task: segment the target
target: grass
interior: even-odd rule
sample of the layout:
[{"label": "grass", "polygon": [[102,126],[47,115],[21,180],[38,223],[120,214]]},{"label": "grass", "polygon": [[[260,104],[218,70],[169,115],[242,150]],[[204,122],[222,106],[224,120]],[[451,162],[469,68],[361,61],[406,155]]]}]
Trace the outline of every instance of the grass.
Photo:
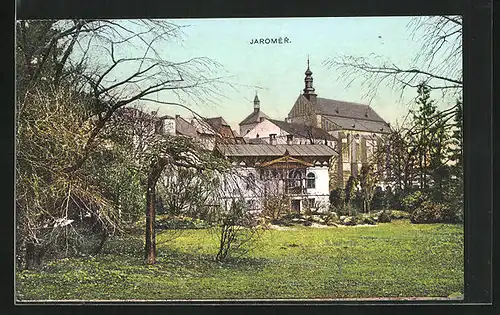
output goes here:
[{"label": "grass", "polygon": [[158,235],[158,264],[150,266],[143,265],[142,252],[143,246],[141,236],[130,236],[124,239],[115,239],[107,244],[103,254],[96,257],[64,259],[50,262],[43,271],[24,271],[16,275],[18,298],[23,300],[70,299],[144,299],[148,300],[169,299],[283,299],[389,297],[444,297],[463,292],[463,229],[462,225],[437,224],[413,225],[404,219],[372,227],[339,227],[327,228],[297,227],[292,230],[268,230],[255,244],[255,248],[245,256],[221,264],[214,261],[217,245],[214,235],[206,230],[187,230],[174,240],[164,243],[167,238],[163,233]]}]

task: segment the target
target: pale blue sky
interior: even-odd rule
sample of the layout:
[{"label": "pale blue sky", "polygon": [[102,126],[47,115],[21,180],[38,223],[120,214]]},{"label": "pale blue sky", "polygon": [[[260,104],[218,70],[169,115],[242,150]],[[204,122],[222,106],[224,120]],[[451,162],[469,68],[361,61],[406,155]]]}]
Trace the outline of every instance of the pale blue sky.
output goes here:
[{"label": "pale blue sky", "polygon": [[[194,104],[187,104],[204,116],[222,116],[236,130],[238,125],[252,110],[252,101],[255,94],[255,86],[263,87],[258,92],[261,103],[261,110],[273,118],[284,120],[297,97],[304,87],[304,75],[307,65],[307,57],[309,53],[316,93],[321,97],[368,104],[370,100],[362,98],[366,91],[361,85],[361,80],[346,89],[346,82],[339,79],[339,73],[323,65],[324,59],[341,54],[359,56],[367,56],[372,53],[386,57],[393,62],[403,67],[408,66],[420,45],[411,39],[411,33],[407,26],[411,17],[341,18],[329,18],[232,19],[192,19],[172,20],[175,24],[188,26],[183,29],[185,35],[183,43],[174,43],[165,48],[165,59],[179,61],[194,57],[204,56],[215,60],[223,65],[225,74],[230,77],[231,82],[239,84],[237,92],[228,88],[224,98],[215,104],[201,107]],[[381,86],[378,94],[372,99],[370,104],[383,118],[392,123],[403,116],[407,109],[401,100],[399,92]],[[251,45],[250,40],[263,37],[267,38],[288,37],[292,43],[280,45]],[[181,108],[163,105],[153,105],[162,114],[190,116],[187,112]],[[158,94],[158,99],[165,101],[176,101],[174,95]],[[417,91],[409,91],[407,102]]]}]

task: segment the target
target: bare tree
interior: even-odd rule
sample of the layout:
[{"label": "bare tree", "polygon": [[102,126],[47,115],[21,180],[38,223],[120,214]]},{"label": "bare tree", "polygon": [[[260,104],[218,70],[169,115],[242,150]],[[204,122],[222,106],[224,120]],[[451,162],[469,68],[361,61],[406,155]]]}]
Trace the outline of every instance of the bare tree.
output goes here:
[{"label": "bare tree", "polygon": [[423,82],[432,90],[439,90],[445,95],[450,95],[454,97],[460,97],[462,92],[463,84],[461,63],[462,57],[462,16],[430,16],[428,17],[414,17],[408,25],[408,27],[412,33],[412,38],[421,43],[421,49],[417,51],[412,63],[408,66],[400,66],[381,56],[341,56],[325,60],[323,64],[341,71],[339,77],[347,81],[349,87],[354,81],[359,79],[366,88],[366,95],[371,99],[382,84],[401,92],[401,96],[407,88],[416,88]]},{"label": "bare tree", "polygon": [[[51,160],[58,167],[56,177],[53,168],[41,167],[36,159],[28,157],[33,148],[41,148],[40,137],[34,137],[29,146],[17,146],[23,150],[17,157],[28,163],[18,163],[16,173],[18,184],[26,188],[26,193],[19,194],[16,203],[16,213],[20,227],[29,227],[32,221],[34,226],[27,230],[39,230],[45,223],[42,210],[41,216],[28,215],[30,193],[29,186],[33,184],[24,174],[44,175],[43,182],[47,184],[46,188],[60,181],[60,191],[75,192],[77,187],[69,185],[73,180],[82,177],[82,170],[92,155],[111,145],[106,135],[112,126],[111,122],[117,110],[140,101],[157,101],[150,96],[162,94],[162,98],[173,99],[183,103],[189,101],[196,104],[209,103],[221,96],[219,88],[224,83],[222,77],[216,73],[221,65],[205,56],[181,61],[167,60],[165,49],[173,41],[181,39],[182,28],[168,21],[152,20],[140,20],[128,21],[89,19],[75,19],[71,20],[18,21],[16,25],[17,109],[18,120],[25,116],[26,125],[18,125],[18,138],[28,141],[30,132],[36,130],[40,136],[48,129],[33,129],[33,123],[44,122],[53,127],[58,119],[62,119],[61,127],[71,123],[71,132],[76,135],[75,140],[67,142],[56,152],[53,146],[44,147],[65,157]],[[35,117],[30,117],[28,112],[35,99],[40,105],[57,104],[57,96],[71,91],[71,98],[65,100],[69,108],[77,103],[82,112],[76,121],[66,120],[65,112],[37,111]],[[154,186],[157,180],[157,174],[164,164],[170,163],[166,156],[159,156],[157,160],[149,160],[147,164],[150,168],[149,186]],[[105,213],[115,213],[111,210],[102,211],[99,205],[108,205],[106,198],[99,198],[93,203],[99,210],[90,209],[98,218],[106,221]],[[73,201],[81,207],[90,207],[92,198]],[[65,209],[65,203],[58,199],[54,205],[58,209]],[[91,191],[89,187],[81,187],[82,194]],[[168,156],[180,155],[176,150]],[[26,236],[28,232],[23,228],[22,234]],[[39,205],[39,210],[46,207]]]}]

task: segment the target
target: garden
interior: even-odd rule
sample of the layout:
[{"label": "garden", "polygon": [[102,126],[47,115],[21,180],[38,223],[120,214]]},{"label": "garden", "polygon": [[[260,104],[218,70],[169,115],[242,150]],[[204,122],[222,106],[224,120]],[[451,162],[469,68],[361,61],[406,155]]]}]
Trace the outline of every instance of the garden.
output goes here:
[{"label": "garden", "polygon": [[163,300],[182,299],[195,300],[218,299],[304,299],[393,298],[422,297],[460,298],[463,291],[464,279],[463,226],[459,224],[411,224],[408,219],[395,219],[390,223],[380,223],[376,226],[330,226],[321,228],[299,224],[265,230],[253,244],[253,250],[218,263],[214,258],[218,245],[217,237],[199,221],[172,239],[169,231],[162,231],[157,235],[158,247],[158,259],[156,265],[145,265],[142,258],[143,244],[143,235],[137,230],[109,240],[100,255],[68,258],[48,262],[41,270],[25,270],[17,274],[17,296],[19,300]]}]

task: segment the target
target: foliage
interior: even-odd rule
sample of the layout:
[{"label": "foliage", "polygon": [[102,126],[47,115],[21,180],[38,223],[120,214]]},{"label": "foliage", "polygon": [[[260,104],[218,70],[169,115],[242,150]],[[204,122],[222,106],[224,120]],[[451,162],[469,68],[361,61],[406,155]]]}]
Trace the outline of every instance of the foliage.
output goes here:
[{"label": "foliage", "polygon": [[384,208],[385,199],[385,195],[383,190],[382,187],[378,186],[377,185],[374,189],[373,197],[372,198],[370,208],[373,210],[380,210]]},{"label": "foliage", "polygon": [[[111,174],[103,163],[120,165],[119,159],[113,154],[109,154],[103,145],[98,147],[102,154],[89,156],[94,163],[92,167],[102,172],[94,172],[86,167],[70,175],[64,169],[82,152],[89,131],[88,112],[84,103],[73,91],[63,89],[51,90],[32,87],[19,104],[16,135],[16,220],[17,224],[16,245],[16,253],[19,263],[25,262],[28,269],[33,265],[31,259],[23,259],[22,252],[28,249],[27,256],[38,255],[38,265],[42,263],[44,255],[70,255],[98,251],[109,234],[120,228],[120,215],[117,209],[124,203],[112,197],[106,184]],[[99,240],[89,249],[94,234]],[[124,212],[133,210],[125,207]],[[31,249],[40,252],[34,254]]]},{"label": "foliage", "polygon": [[158,195],[164,208],[164,213],[174,216],[182,215],[189,216],[194,218],[207,219],[209,207],[207,205],[211,202],[210,198],[216,188],[218,181],[218,177],[215,172],[206,171],[201,173],[197,169],[191,168],[184,168],[171,165],[165,168],[159,182]]},{"label": "foliage", "polygon": [[[116,132],[118,110],[134,102],[148,100],[147,96],[164,91],[173,92],[179,97],[186,96],[195,102],[206,101],[217,92],[217,84],[221,83],[214,71],[219,65],[207,58],[192,58],[188,61],[168,62],[157,48],[180,36],[180,28],[170,22],[156,20],[118,21],[98,19],[16,21],[16,80],[17,84],[16,177],[16,254],[18,262],[22,263],[23,252],[28,256],[26,267],[31,267],[33,261],[41,264],[43,256],[51,251],[67,256],[81,251],[78,244],[97,237],[97,251],[101,248],[109,235],[120,229],[124,220],[135,220],[139,214],[139,204],[144,201],[145,175],[138,170],[132,146],[133,142],[127,133]],[[165,102],[170,105],[185,106],[174,102]],[[146,194],[146,201],[156,202]],[[148,158],[147,166],[155,164]]]},{"label": "foliage", "polygon": [[410,217],[410,213],[404,211],[396,210],[388,210],[389,215],[392,220],[399,219],[409,219]]},{"label": "foliage", "polygon": [[411,213],[421,206],[423,202],[427,199],[426,195],[421,192],[421,191],[418,190],[414,192],[409,194],[402,199],[403,210],[407,212]]},{"label": "foliage", "polygon": [[263,207],[262,214],[264,217],[268,217],[272,220],[276,220],[282,217],[291,213],[290,204],[290,200],[288,196],[282,195],[269,195],[264,197],[263,202]]},{"label": "foliage", "polygon": [[250,248],[251,242],[255,240],[262,230],[257,227],[257,218],[249,212],[246,204],[244,200],[238,199],[234,200],[230,199],[220,206],[220,210],[216,213],[214,232],[215,230],[219,242],[219,246],[217,254],[215,258],[218,261],[224,261],[231,255],[236,256],[245,254]]},{"label": "foliage", "polygon": [[384,210],[384,211],[381,212],[378,217],[378,222],[383,223],[387,223],[391,222],[391,217],[388,212]]},{"label": "foliage", "polygon": [[335,212],[340,216],[353,216],[357,215],[358,212],[356,208],[351,205],[344,204],[336,208],[335,207]]},{"label": "foliage", "polygon": [[332,207],[336,208],[344,204],[345,202],[345,190],[341,188],[336,188],[332,190],[331,189],[329,198],[330,204]]},{"label": "foliage", "polygon": [[365,213],[370,212],[370,208],[372,200],[374,193],[376,179],[373,173],[373,166],[370,164],[363,164],[361,168],[360,174],[359,176],[360,192],[362,203],[361,210]]},{"label": "foliage", "polygon": [[432,201],[427,200],[422,203],[416,210],[412,212],[410,218],[411,222],[415,224],[430,223],[456,223],[460,222],[460,218],[457,216],[456,209],[451,208],[449,205]]}]

